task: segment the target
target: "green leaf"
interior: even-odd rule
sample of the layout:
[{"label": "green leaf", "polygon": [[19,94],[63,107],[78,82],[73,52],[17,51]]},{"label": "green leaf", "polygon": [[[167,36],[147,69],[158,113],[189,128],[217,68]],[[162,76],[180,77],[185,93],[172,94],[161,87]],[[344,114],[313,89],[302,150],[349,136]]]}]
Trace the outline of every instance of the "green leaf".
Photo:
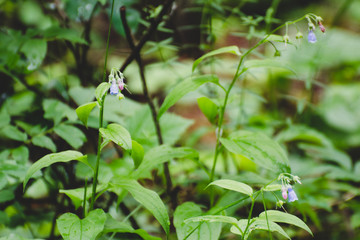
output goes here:
[{"label": "green leaf", "polygon": [[62,123],[54,128],[54,132],[62,138],[70,145],[75,149],[76,149],[82,146],[87,139],[83,132],[76,127]]},{"label": "green leaf", "polygon": [[[81,206],[84,200],[84,192],[85,188],[83,187],[81,188],[73,189],[63,190],[65,189],[60,189],[59,192],[62,193],[66,194],[72,201],[76,209],[78,209],[79,206]],[[108,184],[98,184],[97,186],[96,193],[98,193],[106,189],[107,185]],[[87,200],[91,198],[92,194],[92,186],[88,186],[90,187],[87,187],[87,194],[86,198]]]},{"label": "green leaf", "polygon": [[0,203],[2,203],[13,200],[15,197],[14,192],[11,190],[10,190],[4,189],[6,190],[1,190],[0,199]]},{"label": "green leaf", "polygon": [[101,127],[100,132],[104,139],[109,139],[126,150],[131,150],[132,148],[132,142],[131,137],[129,133],[125,128],[118,124],[112,123],[107,126],[107,128],[102,128]]},{"label": "green leaf", "polygon": [[[192,232],[192,234],[188,236],[187,240],[204,240],[202,239],[211,240],[218,240],[220,236],[222,224],[217,222],[210,223],[210,222],[199,223],[195,222],[185,222],[185,220],[193,217],[197,217],[202,215],[203,213],[200,206],[192,202],[185,202],[176,208],[174,215],[174,225],[176,229],[177,238],[180,240],[183,240],[186,236]],[[198,228],[195,230],[193,229]]]},{"label": "green leaf", "polygon": [[44,135],[40,135],[33,137],[31,140],[34,145],[37,146],[49,149],[50,150],[53,152],[56,152],[56,146],[52,140],[52,139]]},{"label": "green leaf", "polygon": [[55,26],[56,27],[51,27],[45,30],[44,29],[43,36],[47,39],[45,40],[49,41],[57,39],[63,40],[67,40],[73,43],[77,43],[86,44],[88,43],[81,37],[80,32],[74,29],[62,28]]},{"label": "green leaf", "polygon": [[236,218],[227,216],[217,215],[204,215],[206,216],[193,217],[185,220],[185,223],[194,222],[214,222],[229,223],[235,225],[237,225],[238,221]]},{"label": "green leaf", "polygon": [[77,21],[82,21],[86,22],[89,21],[92,16],[92,13],[97,3],[97,0],[89,0],[73,1],[69,0],[71,1],[64,1],[65,5],[64,8],[67,15],[70,19]]},{"label": "green leaf", "polygon": [[216,55],[220,54],[229,53],[239,56],[241,55],[241,54],[238,47],[236,46],[229,46],[225,47],[222,47],[224,48],[217,49],[205,54],[193,62],[192,72],[194,72],[195,68],[206,58]]},{"label": "green leaf", "polygon": [[290,127],[280,132],[275,138],[278,142],[282,142],[299,141],[308,142],[330,147],[332,146],[331,140],[328,138],[322,133],[316,130],[304,125],[291,125]]},{"label": "green leaf", "polygon": [[94,94],[95,90],[95,87],[92,86],[88,87],[79,86],[75,86],[70,88],[68,93],[75,102],[79,106],[89,102],[93,101],[95,96]]},{"label": "green leaf", "polygon": [[107,93],[110,87],[110,83],[106,82],[101,82],[103,83],[99,84],[95,91],[95,95],[97,100],[100,105],[101,105],[102,102],[104,97]]},{"label": "green leaf", "polygon": [[271,191],[269,192],[280,191],[282,187],[282,186],[281,184],[272,184],[268,185],[261,190],[266,191]]},{"label": "green leaf", "polygon": [[75,121],[77,119],[76,112],[71,108],[69,106],[58,100],[52,99],[45,99],[43,102],[43,108],[45,112],[44,117],[47,119],[51,119],[53,120],[55,125],[58,125],[64,117],[65,117],[71,121]]},{"label": "green leaf", "polygon": [[149,210],[152,214],[159,222],[168,236],[170,228],[170,222],[166,207],[157,193],[151,190],[145,188],[139,184],[136,180],[130,179],[114,178],[112,181],[113,186],[118,188],[122,188],[126,190],[131,193],[135,200],[142,204],[145,208]]},{"label": "green leaf", "polygon": [[[271,221],[276,222],[285,223],[289,224],[294,225],[307,231],[308,232],[312,235],[314,235],[313,234],[309,227],[299,218],[291,214],[275,210],[268,210],[267,212],[266,210],[268,220]],[[266,222],[266,216],[265,212],[262,212],[259,216],[259,218],[265,220]]]},{"label": "green leaf", "polygon": [[316,146],[308,144],[299,144],[300,148],[306,151],[307,155],[315,159],[323,159],[337,163],[345,169],[349,171],[353,170],[352,169],[352,161],[350,157],[345,153],[336,149],[333,147],[328,147]]},{"label": "green leaf", "polygon": [[296,74],[296,72],[288,65],[284,62],[279,61],[272,59],[265,59],[263,60],[249,60],[245,61],[244,66],[245,64],[245,68],[257,68],[261,67],[274,68],[281,68],[286,69]]},{"label": "green leaf", "polygon": [[6,110],[5,107],[3,108],[1,108],[0,113],[0,128],[1,128],[9,124],[10,124],[10,120],[11,120],[10,116]]},{"label": "green leaf", "polygon": [[60,233],[64,240],[91,240],[95,240],[99,234],[103,231],[106,219],[106,215],[102,209],[96,209],[91,211],[87,217],[83,219],[79,219],[78,216],[72,213],[66,213],[62,215],[58,218],[56,222]]},{"label": "green leaf", "polygon": [[[263,220],[261,219],[256,218],[251,220],[252,221],[245,234],[244,240],[245,239],[246,240],[252,231],[257,230],[261,230],[270,231],[274,232],[274,231],[279,233],[288,239],[291,239],[285,231],[277,224],[275,222]],[[232,226],[230,230],[233,233],[238,235],[242,235],[242,234],[238,228],[240,228],[243,232],[244,232],[247,226],[248,220],[242,219],[238,221],[238,227]],[[269,227],[268,225],[269,222]]]},{"label": "green leaf", "polygon": [[220,179],[222,180],[218,180],[214,181],[207,186],[214,185],[230,190],[238,192],[245,194],[249,196],[252,196],[253,192],[253,189],[248,185],[241,182],[236,181],[232,180],[224,179]]},{"label": "green leaf", "polygon": [[217,116],[218,114],[218,109],[219,107],[212,101],[208,98],[206,97],[202,97],[197,99],[198,105],[200,109],[202,112],[212,124],[214,124]]},{"label": "green leaf", "polygon": [[85,126],[86,128],[87,126],[87,121],[90,114],[93,109],[97,104],[97,102],[92,102],[81,105],[76,110],[76,112],[78,117]]},{"label": "green leaf", "polygon": [[132,140],[132,150],[131,155],[134,161],[134,163],[135,169],[139,167],[140,163],[141,164],[144,157],[144,151],[143,146],[136,142],[137,141]]},{"label": "green leaf", "polygon": [[277,142],[271,139],[264,134],[246,131],[238,131],[230,136],[230,139],[226,138],[219,139],[226,149],[233,153],[240,154],[248,158],[259,166],[266,168],[277,173],[290,172],[290,168],[289,163],[287,156],[285,152]]},{"label": "green leaf", "polygon": [[186,158],[195,159],[199,157],[197,151],[191,148],[183,147],[173,148],[167,145],[162,145],[151,149],[146,153],[142,162],[138,168],[132,173],[132,177],[136,179],[144,177],[148,174],[158,165],[171,160],[175,158]]},{"label": "green leaf", "polygon": [[4,127],[0,130],[0,135],[9,139],[16,140],[16,141],[20,141],[22,142],[27,140],[27,134],[23,132],[21,132],[17,127],[10,125],[8,125]]},{"label": "green leaf", "polygon": [[177,84],[170,92],[165,99],[159,110],[158,115],[158,119],[172,106],[180,99],[188,93],[195,90],[202,85],[209,82],[220,86],[218,77],[214,75],[203,75],[199,76],[193,76],[185,79]]},{"label": "green leaf", "polygon": [[40,66],[42,62],[45,57],[47,49],[47,43],[45,39],[31,39],[27,41],[26,41],[20,50],[22,52],[23,52],[27,59],[28,64],[27,66],[27,70],[31,71],[36,69]]},{"label": "green leaf", "polygon": [[67,150],[69,151],[58,152],[60,153],[54,153],[46,155],[34,163],[28,170],[25,176],[24,182],[23,184],[24,190],[28,181],[32,176],[34,174],[41,169],[49,166],[52,164],[60,162],[68,162],[72,160],[77,160],[86,164],[90,166],[88,162],[87,161],[86,156],[83,156],[83,154],[79,152],[71,150]]},{"label": "green leaf", "polygon": [[107,220],[104,228],[103,233],[108,233],[112,232],[121,233],[133,233],[139,235],[142,239],[147,240],[161,240],[161,238],[156,237],[152,236],[148,233],[145,230],[141,229],[134,230],[128,223],[122,222],[115,220],[109,213],[107,216]]}]

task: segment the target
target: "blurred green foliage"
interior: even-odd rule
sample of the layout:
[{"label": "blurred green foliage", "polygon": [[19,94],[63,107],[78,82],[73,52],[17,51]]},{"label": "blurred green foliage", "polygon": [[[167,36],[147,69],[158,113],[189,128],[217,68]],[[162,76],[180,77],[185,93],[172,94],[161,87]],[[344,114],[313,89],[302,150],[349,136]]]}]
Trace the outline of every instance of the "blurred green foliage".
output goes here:
[{"label": "blurred green foliage", "polygon": [[[79,106],[95,100],[95,89],[102,79],[107,30],[110,17],[111,2],[105,0],[55,1],[21,0],[0,0],[0,77],[1,81],[0,98],[0,239],[60,239],[60,232],[65,239],[73,239],[68,231],[66,223],[82,224],[91,232],[86,239],[165,239],[160,224],[166,233],[166,217],[155,211],[163,205],[151,206],[146,198],[170,202],[164,193],[162,163],[168,162],[177,196],[178,207],[173,209],[167,205],[175,231],[171,229],[170,239],[183,239],[198,222],[186,224],[183,220],[210,214],[245,197],[241,194],[214,187],[215,205],[209,208],[211,193],[205,189],[209,182],[208,174],[212,166],[216,126],[225,92],[217,86],[229,86],[238,60],[235,55],[203,55],[208,51],[233,46],[243,53],[279,24],[311,12],[323,16],[326,34],[316,30],[317,41],[314,45],[306,41],[307,25],[303,23],[279,31],[265,44],[255,50],[245,63],[247,71],[234,86],[226,108],[221,151],[215,171],[217,177],[241,181],[258,190],[274,178],[270,164],[288,160],[293,173],[303,180],[295,187],[300,201],[284,205],[287,211],[301,217],[313,232],[315,239],[358,239],[360,235],[360,96],[360,48],[359,1],[339,0],[314,1],[212,0],[177,1],[140,53],[146,66],[145,76],[148,81],[150,95],[154,97],[156,106],[162,116],[159,120],[165,145],[158,147],[157,136],[150,109],[145,103],[138,69],[135,63],[130,64],[124,73],[129,90],[123,101],[111,96],[105,98],[104,109],[105,126],[111,123],[121,124],[131,136],[133,152],[125,150],[114,144],[104,143],[99,175],[98,204],[105,211],[97,209],[81,220],[85,188],[90,193],[92,188],[84,186],[84,181],[92,177],[95,160],[99,114],[95,104],[85,111],[88,117],[84,127],[75,110]],[[159,13],[164,1],[144,1],[116,0],[113,17],[108,68],[120,67],[130,52],[119,13],[120,6],[127,6],[127,21],[134,37],[137,41]],[[87,154],[88,166],[82,162],[57,163],[32,175],[24,194],[22,186],[26,173],[32,164],[45,155],[69,149],[77,150]],[[189,239],[234,239],[231,226],[217,222],[204,222]],[[226,215],[247,219],[249,200],[226,209]],[[285,227],[286,233],[293,239],[313,239],[305,230]],[[268,209],[275,209],[277,197],[266,191],[264,198]],[[252,239],[268,239],[267,231],[258,231],[251,234]],[[238,140],[236,136],[252,131],[252,142]],[[254,206],[255,217],[264,211],[262,202],[257,200]],[[248,155],[241,151],[246,143],[255,147],[253,155]],[[191,77],[195,67],[195,73],[208,74],[199,83]],[[123,178],[131,176],[140,181],[128,186]],[[277,153],[263,161],[261,157],[275,149]],[[285,44],[283,38],[286,33],[290,36],[289,42]],[[295,38],[298,31],[302,32],[304,39]],[[274,233],[274,239],[283,239],[282,235]],[[92,228],[95,222],[103,227]],[[114,184],[112,179],[119,179],[118,185]]]}]

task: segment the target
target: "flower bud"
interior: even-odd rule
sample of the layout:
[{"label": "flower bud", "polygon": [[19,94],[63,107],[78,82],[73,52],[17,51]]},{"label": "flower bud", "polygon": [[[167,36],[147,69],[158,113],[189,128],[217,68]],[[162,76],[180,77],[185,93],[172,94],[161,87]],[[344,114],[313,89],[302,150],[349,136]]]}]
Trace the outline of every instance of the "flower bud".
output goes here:
[{"label": "flower bud", "polygon": [[324,34],[325,30],[326,30],[321,21],[318,22],[318,24],[320,29]]},{"label": "flower bud", "polygon": [[298,33],[297,31],[296,38],[297,39],[302,39],[303,38],[303,34],[299,31]]}]

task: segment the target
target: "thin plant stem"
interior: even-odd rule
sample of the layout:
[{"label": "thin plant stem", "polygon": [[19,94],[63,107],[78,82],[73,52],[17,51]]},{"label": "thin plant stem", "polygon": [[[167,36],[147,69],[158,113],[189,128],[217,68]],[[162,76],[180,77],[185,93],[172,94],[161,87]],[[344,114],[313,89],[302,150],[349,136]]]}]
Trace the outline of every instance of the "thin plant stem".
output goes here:
[{"label": "thin plant stem", "polygon": [[255,203],[255,199],[253,197],[251,206],[250,211],[248,216],[248,220],[247,225],[243,233],[242,238],[243,239],[245,239],[245,236],[247,231],[250,226],[250,221],[252,216],[253,208]]},{"label": "thin plant stem", "polygon": [[[239,78],[243,73],[247,71],[247,68],[242,67],[244,61],[246,56],[248,55],[255,49],[261,45],[266,42],[266,41],[270,36],[270,35],[274,33],[285,26],[289,25],[294,24],[306,18],[309,15],[304,15],[304,16],[298,19],[293,21],[289,21],[276,28],[270,33],[268,34],[255,45],[244,53],[241,57],[238,64],[236,72],[226,92],[223,104],[221,108],[220,107],[219,119],[217,127],[217,138],[214,157],[213,163],[210,175],[210,182],[214,181],[215,170],[217,162],[219,151],[220,153],[220,140],[224,118],[224,116],[229,96],[230,93],[234,85]],[[211,205],[213,204],[213,200],[214,196],[212,193],[211,198]]]},{"label": "thin plant stem", "polygon": [[83,216],[85,219],[86,215],[86,205],[87,189],[87,180],[88,180],[86,177],[85,182],[84,190],[83,205]]},{"label": "thin plant stem", "polygon": [[261,191],[262,197],[264,209],[265,210],[265,214],[267,225],[269,231],[269,235],[271,240],[273,239],[272,236],[270,229],[269,222],[268,218],[266,205],[264,197],[264,193],[262,189]]},{"label": "thin plant stem", "polygon": [[[89,211],[93,210],[95,201],[97,184],[98,175],[100,162],[101,153],[101,149],[102,137],[100,132],[99,130],[98,137],[97,158],[94,173],[92,189],[92,194],[90,206]],[[108,54],[109,44],[112,21],[112,18],[114,6],[114,1],[116,0],[113,0],[112,3],[110,18],[110,22],[109,24],[107,41],[104,66],[103,83],[106,79],[107,60]],[[99,129],[103,127],[103,122],[104,104],[106,93],[101,100],[100,103],[99,125]]]},{"label": "thin plant stem", "polygon": [[[145,76],[144,66],[141,57],[139,53],[136,54],[135,59],[139,67],[140,75],[143,88],[143,93],[150,108],[157,135],[159,145],[163,145],[163,139],[162,135],[159,121],[157,117],[157,114],[155,106],[151,98],[148,90],[147,83]],[[166,189],[168,196],[170,196],[174,209],[177,204],[176,196],[173,196],[172,191],[172,181],[169,168],[168,162],[163,163],[165,179]],[[125,32],[126,37],[129,45],[133,52],[135,50],[135,46],[132,38],[130,29],[127,22],[126,15],[126,9],[124,6],[120,8],[120,15]]]}]

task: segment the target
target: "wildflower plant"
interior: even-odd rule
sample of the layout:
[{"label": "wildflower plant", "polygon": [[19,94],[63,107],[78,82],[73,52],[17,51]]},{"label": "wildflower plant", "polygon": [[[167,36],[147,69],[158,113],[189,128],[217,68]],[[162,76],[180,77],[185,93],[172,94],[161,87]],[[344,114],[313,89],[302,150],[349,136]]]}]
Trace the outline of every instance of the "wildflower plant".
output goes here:
[{"label": "wildflower plant", "polygon": [[[120,8],[123,26],[132,54],[121,68],[113,67],[107,75],[107,62],[111,27],[115,1],[112,0],[111,11],[102,81],[96,88],[94,94],[95,100],[80,105],[76,110],[77,117],[87,130],[92,110],[98,110],[97,143],[94,160],[77,150],[65,150],[46,155],[31,165],[26,174],[23,183],[23,190],[38,171],[56,163],[68,163],[74,161],[85,166],[91,174],[91,184],[86,177],[82,187],[74,189],[61,189],[60,192],[68,196],[76,209],[82,209],[81,214],[70,212],[59,212],[56,220],[57,228],[64,239],[98,239],[102,238],[111,239],[118,233],[135,234],[144,239],[160,239],[139,228],[126,223],[141,208],[147,209],[162,228],[156,234],[167,239],[173,234],[170,221],[172,219],[178,239],[207,239],[200,234],[207,230],[213,233],[211,240],[220,238],[222,228],[221,224],[231,224],[230,232],[246,240],[255,231],[264,229],[272,240],[272,232],[276,232],[285,238],[291,238],[278,223],[285,223],[299,227],[312,235],[312,231],[301,219],[290,213],[278,210],[269,209],[269,198],[284,210],[287,206],[278,196],[280,192],[289,205],[298,200],[294,185],[301,184],[299,176],[292,175],[287,154],[281,145],[270,136],[254,131],[244,129],[240,127],[233,130],[226,124],[226,110],[231,99],[234,86],[244,80],[244,76],[250,69],[261,66],[267,66],[268,62],[264,61],[255,62],[247,58],[261,46],[268,43],[276,49],[275,56],[281,56],[280,52],[272,42],[272,37],[282,28],[286,28],[285,35],[281,38],[287,47],[293,37],[289,35],[288,28],[305,19],[308,21],[308,42],[316,43],[315,24],[325,33],[322,18],[313,14],[308,14],[298,19],[284,23],[266,34],[254,45],[248,49],[241,50],[236,46],[227,46],[208,52],[193,62],[192,75],[177,84],[168,94],[158,109],[152,100],[147,88],[142,58],[140,51],[146,39],[150,39],[151,33],[147,35],[135,46],[131,33],[126,21],[125,7]],[[199,153],[191,147],[175,147],[168,144],[170,137],[163,137],[163,131],[168,130],[159,123],[174,121],[177,125],[175,117],[166,113],[181,97],[207,83],[214,85],[221,93],[215,101],[205,97],[198,101],[200,108],[213,127],[216,140],[211,162],[208,166],[199,160]],[[137,61],[145,98],[147,102],[146,111],[132,118],[137,120],[134,133],[119,123],[104,121],[105,101],[109,94],[125,102],[123,92],[126,87],[123,71],[132,60]],[[179,202],[178,195],[179,187],[171,174],[169,164],[175,159],[190,159],[201,169],[206,177],[207,187],[203,190],[208,198],[207,212],[203,212],[203,207],[193,202]],[[219,159],[228,154],[236,155],[253,162],[271,181],[254,184],[227,178],[217,172],[219,165]],[[237,59],[237,66],[230,82],[222,81],[216,73],[204,74],[201,68],[207,58],[215,58],[224,53],[234,55]],[[121,168],[102,172],[102,167],[109,167],[103,159],[103,151],[111,142],[120,154]],[[128,214],[121,222],[97,204],[102,197],[106,198],[111,196],[115,210],[120,205]],[[165,1],[165,5],[151,14],[151,24],[148,31],[153,31],[162,21],[162,17],[170,8],[173,1]],[[241,204],[247,205],[248,216],[240,219],[228,215],[228,210]],[[242,18],[250,22],[249,38],[255,37],[255,25],[265,19],[268,29],[271,22],[271,16],[266,18]],[[218,188],[235,193],[236,199],[225,204],[219,200]],[[132,200],[141,204],[130,212],[123,201],[130,193]],[[150,189],[144,180],[152,174],[154,188]],[[263,210],[258,216],[254,216],[254,206],[259,203]],[[151,120],[151,131],[143,131],[141,124],[147,124]],[[147,145],[139,142],[150,139],[155,134],[156,140]],[[137,136],[138,132],[145,132],[143,139]],[[303,38],[302,33],[298,30],[297,39]],[[216,227],[210,228],[207,223],[216,223]]]}]

